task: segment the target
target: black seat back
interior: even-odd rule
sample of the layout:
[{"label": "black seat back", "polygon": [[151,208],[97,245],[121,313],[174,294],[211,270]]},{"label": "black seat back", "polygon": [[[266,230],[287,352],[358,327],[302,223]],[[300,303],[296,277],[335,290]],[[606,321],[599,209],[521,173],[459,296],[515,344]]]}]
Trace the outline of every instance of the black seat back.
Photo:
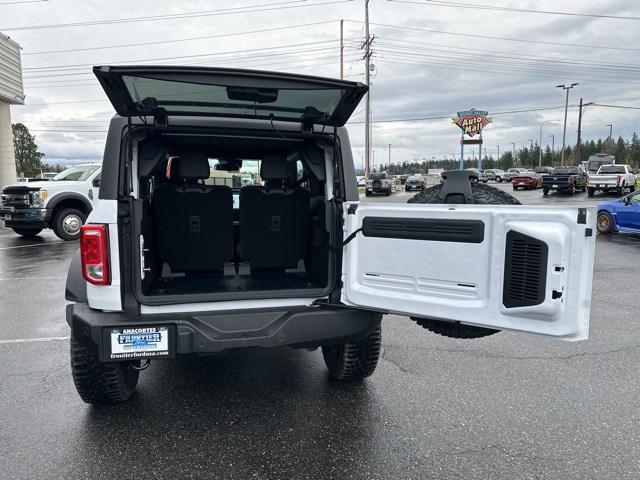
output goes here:
[{"label": "black seat back", "polygon": [[261,163],[260,174],[265,183],[265,187],[253,186],[242,187],[240,194],[240,241],[242,258],[250,263],[252,270],[293,268],[297,266],[299,260],[307,257],[310,216],[310,196],[308,190],[295,187],[293,168],[282,155],[267,155]]},{"label": "black seat back", "polygon": [[225,262],[233,257],[233,205],[232,190],[226,186],[209,186],[198,182],[209,177],[210,169],[206,154],[198,152],[187,152],[174,159],[167,170],[171,178],[169,182],[157,186],[154,192],[152,206],[154,215],[158,258],[169,265],[174,272],[222,271]]}]

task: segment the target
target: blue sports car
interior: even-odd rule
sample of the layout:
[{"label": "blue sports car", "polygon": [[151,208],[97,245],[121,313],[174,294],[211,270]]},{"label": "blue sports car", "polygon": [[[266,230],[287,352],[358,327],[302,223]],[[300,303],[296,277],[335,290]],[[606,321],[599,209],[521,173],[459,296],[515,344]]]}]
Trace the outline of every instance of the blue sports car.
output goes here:
[{"label": "blue sports car", "polygon": [[631,233],[640,233],[640,192],[636,191],[629,194],[619,199],[598,204],[597,228],[600,233],[609,233],[616,231]]}]

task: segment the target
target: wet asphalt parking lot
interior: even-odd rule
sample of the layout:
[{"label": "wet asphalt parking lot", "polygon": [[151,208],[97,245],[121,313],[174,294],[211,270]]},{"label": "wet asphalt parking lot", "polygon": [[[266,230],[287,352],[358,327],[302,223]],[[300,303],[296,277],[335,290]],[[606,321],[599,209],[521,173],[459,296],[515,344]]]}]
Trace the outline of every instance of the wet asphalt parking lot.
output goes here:
[{"label": "wet asphalt parking lot", "polygon": [[[64,243],[47,231],[36,240],[25,240],[0,227],[0,479],[223,478],[232,479],[379,479],[530,479],[640,478],[640,331],[639,300],[640,235],[597,236],[590,340],[574,343],[504,332],[478,340],[446,339],[425,331],[408,319],[388,315],[383,322],[383,355],[375,375],[362,384],[338,384],[329,379],[320,353],[289,349],[239,351],[212,357],[153,363],[141,376],[136,395],[126,404],[97,409],[80,402],[70,377],[68,330],[64,317],[64,282],[71,255],[78,247],[77,242]],[[516,193],[523,203],[595,204],[606,197],[550,195],[547,199],[538,191]],[[367,201],[406,201],[411,195],[401,192]]]}]

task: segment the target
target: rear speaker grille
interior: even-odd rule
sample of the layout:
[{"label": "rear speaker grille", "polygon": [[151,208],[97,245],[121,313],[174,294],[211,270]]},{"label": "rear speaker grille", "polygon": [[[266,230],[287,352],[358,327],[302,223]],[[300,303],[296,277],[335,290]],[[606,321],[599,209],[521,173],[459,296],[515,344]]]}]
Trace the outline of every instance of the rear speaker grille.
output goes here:
[{"label": "rear speaker grille", "polygon": [[538,305],[545,301],[547,270],[548,248],[546,243],[534,238],[511,230],[506,236],[505,268],[503,292],[503,303],[505,307],[510,308]]}]

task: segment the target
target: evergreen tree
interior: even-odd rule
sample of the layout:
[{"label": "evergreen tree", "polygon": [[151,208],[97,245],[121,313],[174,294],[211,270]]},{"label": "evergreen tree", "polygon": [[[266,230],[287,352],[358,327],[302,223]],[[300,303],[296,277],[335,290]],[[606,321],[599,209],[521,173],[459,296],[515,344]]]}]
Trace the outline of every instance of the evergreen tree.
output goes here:
[{"label": "evergreen tree", "polygon": [[17,173],[28,177],[38,175],[43,167],[41,160],[45,155],[39,151],[35,138],[24,124],[20,123],[16,123],[12,125],[14,149]]}]

